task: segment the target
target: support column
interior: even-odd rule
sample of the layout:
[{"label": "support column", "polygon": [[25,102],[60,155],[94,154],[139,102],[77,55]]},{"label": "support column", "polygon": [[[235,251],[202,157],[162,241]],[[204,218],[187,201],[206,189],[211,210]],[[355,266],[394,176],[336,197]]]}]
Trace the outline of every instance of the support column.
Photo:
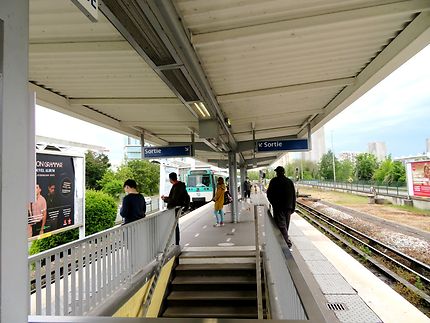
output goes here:
[{"label": "support column", "polygon": [[231,221],[236,224],[239,220],[238,203],[237,180],[237,168],[236,153],[234,152],[229,152],[228,156],[229,160],[229,185],[230,193],[232,197],[233,201],[231,204],[231,213],[232,217]]},{"label": "support column", "polygon": [[29,0],[0,0],[0,7],[0,172],[0,321],[22,323],[27,322],[29,304],[28,297],[28,277],[27,207],[29,200],[29,191],[28,187],[32,182],[30,178],[34,175],[36,165],[30,165],[34,151],[34,147],[29,151],[31,131],[34,127],[34,120],[31,120],[29,104],[28,83],[28,48]]},{"label": "support column", "polygon": [[140,136],[141,150],[141,159],[144,159],[144,151],[145,137],[143,131]]}]

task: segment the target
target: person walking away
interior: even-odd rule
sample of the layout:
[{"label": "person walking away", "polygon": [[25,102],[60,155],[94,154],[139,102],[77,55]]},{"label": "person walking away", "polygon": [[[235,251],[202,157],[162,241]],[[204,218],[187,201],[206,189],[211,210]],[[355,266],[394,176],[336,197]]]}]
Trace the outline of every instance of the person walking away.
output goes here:
[{"label": "person walking away", "polygon": [[[187,192],[185,183],[178,181],[176,172],[169,173],[169,180],[172,185],[171,189],[168,196],[161,195],[161,199],[167,203],[167,208],[172,209],[179,206],[188,209],[189,205],[190,198]],[[175,231],[175,242],[178,246],[180,241],[180,236],[179,223],[177,223]],[[181,212],[180,208],[177,212]]]},{"label": "person walking away", "polygon": [[267,192],[267,197],[273,208],[273,214],[275,221],[283,236],[289,248],[291,249],[292,244],[289,238],[288,233],[291,215],[295,211],[296,199],[294,184],[290,179],[285,176],[285,171],[283,167],[279,166],[275,169],[276,177],[271,180]]},{"label": "person walking away", "polygon": [[120,210],[120,214],[123,218],[123,224],[127,224],[140,219],[144,218],[146,214],[146,203],[143,195],[137,191],[137,183],[131,179],[127,179],[124,183],[123,187],[126,194],[127,194],[123,199],[122,206]]},{"label": "person walking away", "polygon": [[251,184],[248,177],[247,177],[245,181],[244,182],[243,186],[244,190],[244,198],[246,199],[250,198],[251,188]]},{"label": "person walking away", "polygon": [[226,187],[224,183],[224,179],[222,177],[218,177],[217,182],[217,186],[214,198],[211,200],[215,202],[214,209],[214,213],[216,218],[216,222],[215,227],[224,226],[223,216],[224,216],[223,208],[226,189]]}]

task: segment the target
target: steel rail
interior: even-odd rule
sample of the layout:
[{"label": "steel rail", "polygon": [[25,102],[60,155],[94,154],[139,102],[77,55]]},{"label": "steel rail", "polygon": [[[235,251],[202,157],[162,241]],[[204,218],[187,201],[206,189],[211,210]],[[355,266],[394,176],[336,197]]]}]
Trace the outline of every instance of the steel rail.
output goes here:
[{"label": "steel rail", "polygon": [[[298,203],[298,212],[303,216],[309,219],[313,223],[350,248],[356,253],[362,256],[378,269],[382,273],[400,283],[418,295],[430,305],[430,295],[419,289],[375,259],[371,258],[368,254],[364,252],[350,243],[338,234],[332,231],[329,227],[333,227],[341,233],[347,236],[356,242],[364,246],[385,260],[398,266],[407,272],[420,278],[425,286],[429,289],[430,283],[430,279],[427,275],[423,275],[417,272],[413,269],[395,259],[374,247],[375,244],[391,250],[399,256],[404,255],[407,261],[411,260],[424,266],[430,273],[430,267],[404,254],[397,250],[385,245],[383,243],[371,238],[364,234],[336,220],[329,217],[321,212],[299,202]],[[372,245],[362,240],[358,237],[350,233],[350,231],[363,238],[372,240]],[[320,221],[321,221],[327,225],[322,224]]]}]

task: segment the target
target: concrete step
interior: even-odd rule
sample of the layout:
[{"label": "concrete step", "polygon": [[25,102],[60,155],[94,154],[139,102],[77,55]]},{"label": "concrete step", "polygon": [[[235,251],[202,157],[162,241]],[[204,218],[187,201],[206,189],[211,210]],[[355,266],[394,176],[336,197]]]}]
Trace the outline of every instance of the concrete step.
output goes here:
[{"label": "concrete step", "polygon": [[209,301],[227,300],[231,301],[242,300],[256,300],[256,290],[236,290],[234,291],[172,291],[167,298],[168,301],[175,301],[179,300],[194,301],[211,300]]},{"label": "concrete step", "polygon": [[207,271],[223,271],[242,270],[246,270],[255,271],[255,263],[228,263],[224,264],[180,264],[174,269],[177,271],[202,271],[200,272]]},{"label": "concrete step", "polygon": [[233,264],[229,263],[223,264],[179,264],[175,269],[175,276],[215,276],[213,275],[224,276],[229,275],[236,276],[240,275],[247,276],[252,276],[256,274],[255,263],[237,263]]},{"label": "concrete step", "polygon": [[228,258],[249,257],[255,257],[255,251],[239,250],[233,250],[231,251],[186,251],[181,253],[180,258]]},{"label": "concrete step", "polygon": [[181,276],[175,277],[172,283],[173,286],[178,285],[217,285],[224,284],[222,285],[242,284],[246,285],[251,284],[256,285],[256,276],[225,276],[227,275],[220,276],[216,276],[212,275],[210,276]]},{"label": "concrete step", "polygon": [[224,257],[208,258],[190,257],[186,257],[184,258],[180,257],[179,260],[179,264],[255,264],[255,257],[235,257],[237,258],[229,257]]},{"label": "concrete step", "polygon": [[162,316],[164,317],[179,318],[257,318],[257,306],[246,306],[242,307],[238,306],[212,306],[200,307],[178,306],[173,306],[166,309]]}]

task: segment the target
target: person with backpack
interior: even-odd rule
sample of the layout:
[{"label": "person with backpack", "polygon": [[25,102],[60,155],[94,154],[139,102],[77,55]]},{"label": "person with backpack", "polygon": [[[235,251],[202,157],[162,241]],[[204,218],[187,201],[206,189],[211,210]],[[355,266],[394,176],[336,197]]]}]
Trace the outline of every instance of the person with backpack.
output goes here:
[{"label": "person with backpack", "polygon": [[[179,206],[185,210],[189,208],[190,198],[187,192],[185,183],[178,181],[176,172],[169,173],[169,180],[172,185],[171,189],[168,196],[161,195],[161,199],[167,203],[167,208],[172,209]],[[176,245],[179,245],[180,237],[179,222],[176,226],[175,239]],[[177,212],[182,212],[179,208]]]},{"label": "person with backpack", "polygon": [[216,224],[213,225],[216,227],[224,226],[223,215],[224,217],[223,206],[225,204],[225,200],[226,187],[224,183],[224,179],[222,177],[218,177],[217,182],[217,186],[214,198],[211,200],[215,202],[214,209],[214,213],[216,217]]},{"label": "person with backpack", "polygon": [[251,185],[252,186],[250,181],[248,177],[247,177],[245,181],[244,182],[243,186],[244,192],[244,198],[245,200],[250,198],[251,189]]}]

